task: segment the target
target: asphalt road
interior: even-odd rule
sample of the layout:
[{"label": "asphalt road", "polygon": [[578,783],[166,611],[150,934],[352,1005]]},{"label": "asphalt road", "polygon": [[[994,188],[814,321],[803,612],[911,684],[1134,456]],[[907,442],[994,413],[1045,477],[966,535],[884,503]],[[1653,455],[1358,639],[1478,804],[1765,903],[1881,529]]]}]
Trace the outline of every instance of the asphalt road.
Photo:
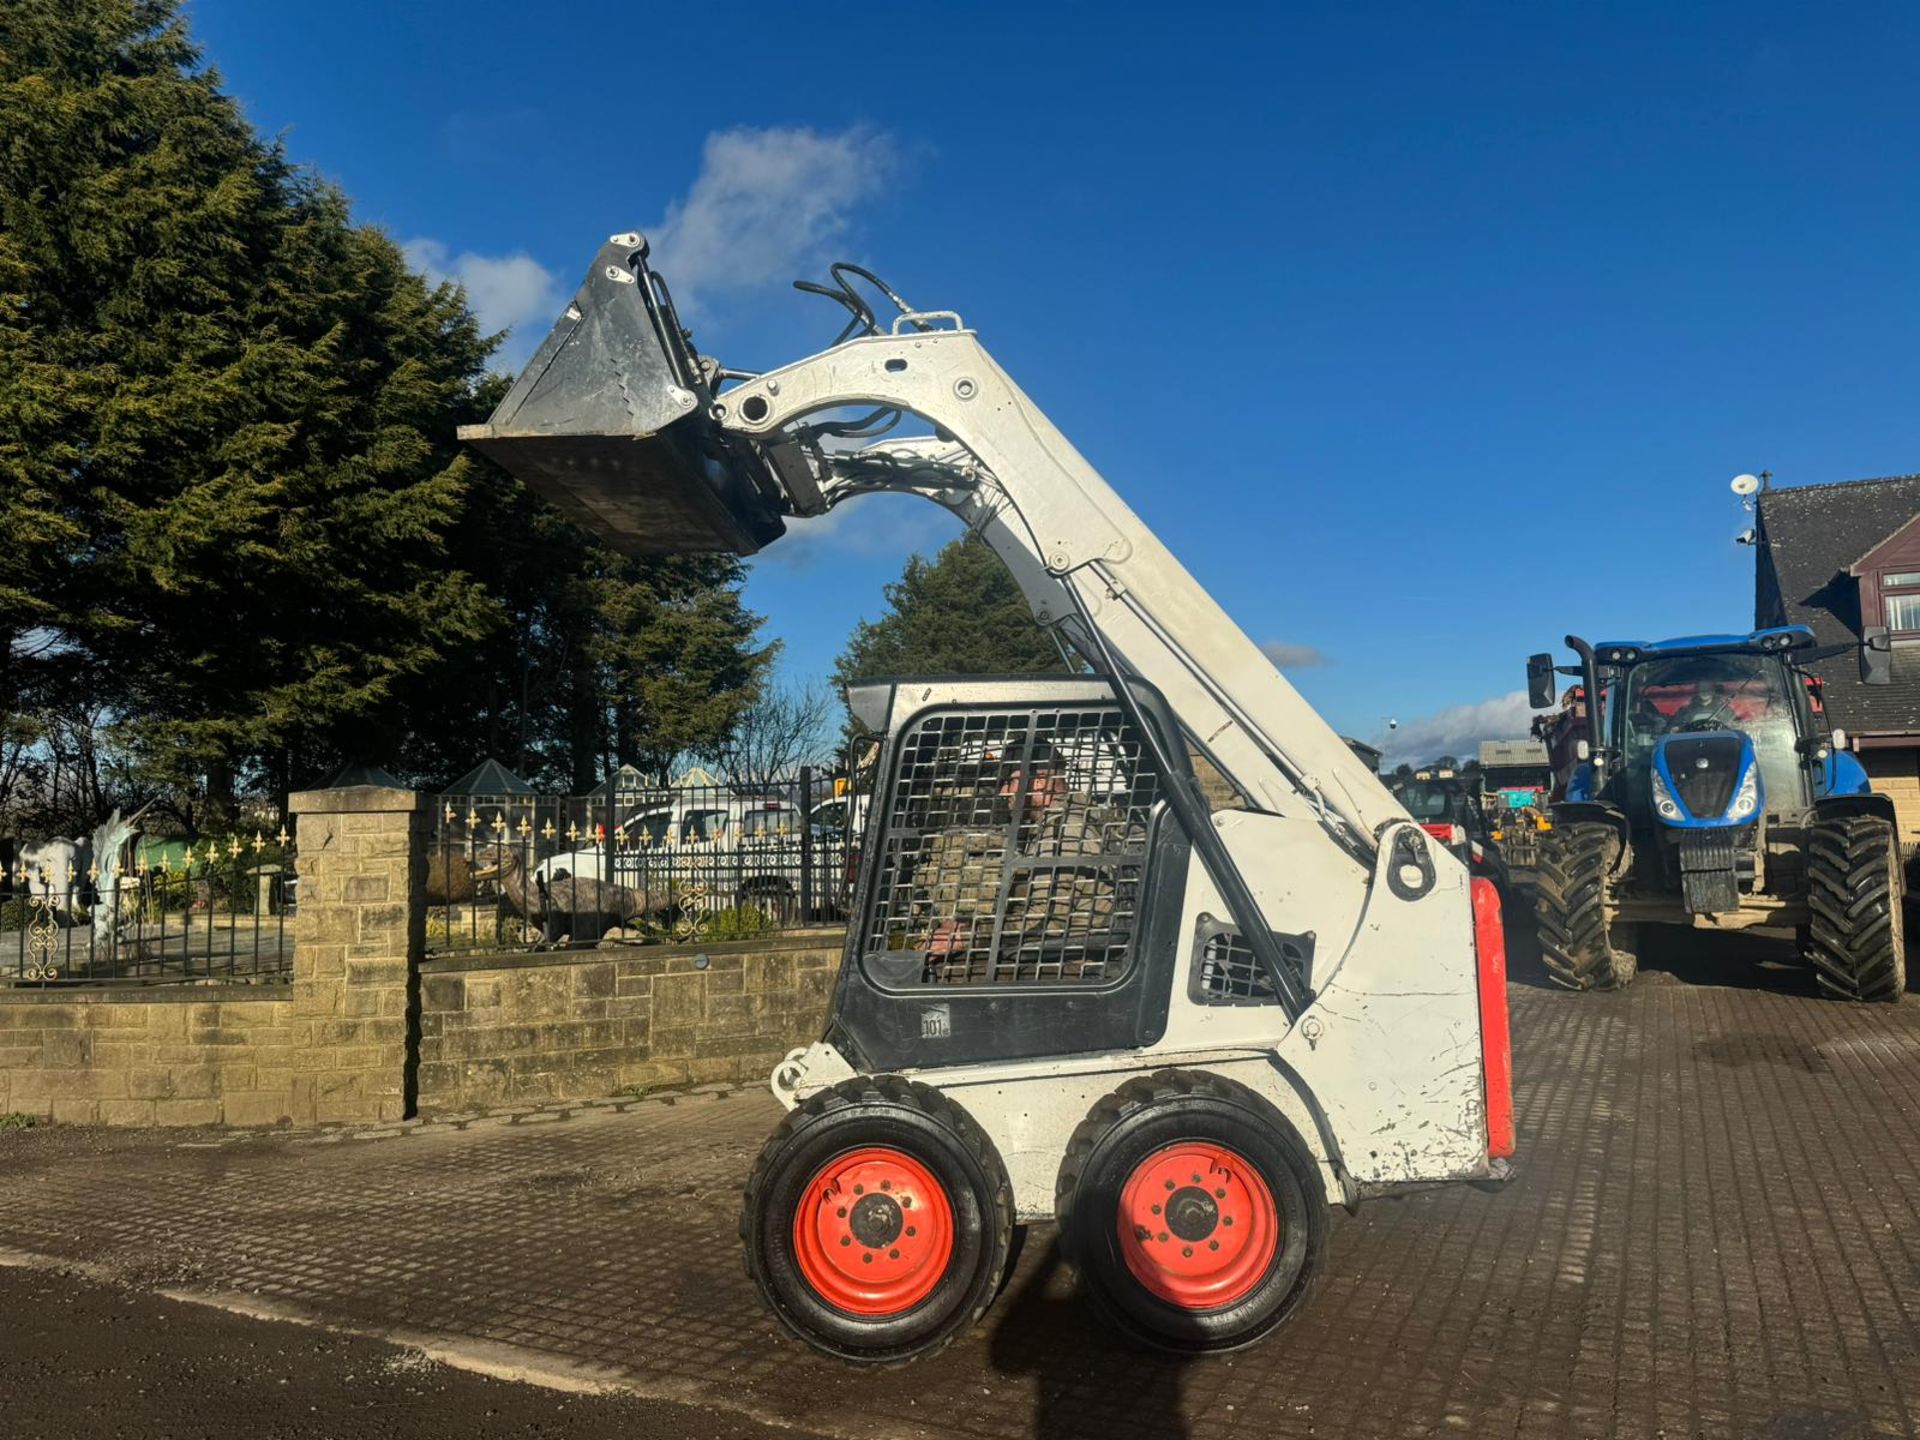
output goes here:
[{"label": "asphalt road", "polygon": [[489,1437],[643,1440],[651,1436],[704,1440],[793,1440],[793,1433],[699,1406],[620,1395],[573,1394],[453,1369],[409,1348],[162,1298],[52,1270],[0,1267],[0,1433],[8,1440],[278,1440],[485,1440]]}]

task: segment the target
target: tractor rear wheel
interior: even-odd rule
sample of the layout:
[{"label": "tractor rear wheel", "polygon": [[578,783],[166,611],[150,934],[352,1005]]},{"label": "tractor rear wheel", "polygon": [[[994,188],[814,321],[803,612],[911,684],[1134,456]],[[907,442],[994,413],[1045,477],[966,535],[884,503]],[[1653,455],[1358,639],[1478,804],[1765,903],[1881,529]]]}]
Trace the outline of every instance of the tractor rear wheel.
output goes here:
[{"label": "tractor rear wheel", "polygon": [[1631,983],[1637,972],[1637,927],[1612,920],[1606,882],[1620,854],[1621,834],[1605,822],[1573,822],[1559,825],[1542,836],[1535,879],[1535,913],[1542,961],[1552,981],[1571,989],[1620,989]]},{"label": "tractor rear wheel", "polygon": [[961,1107],[931,1088],[892,1075],[850,1079],[808,1098],[781,1123],[764,1147],[746,1186],[740,1230],[748,1274],[786,1329],[821,1352],[856,1363],[897,1364],[935,1352],[971,1328],[998,1294],[1008,1271],[1014,1216],[1010,1183],[991,1142]]},{"label": "tractor rear wheel", "polygon": [[1190,1354],[1237,1348],[1263,1338],[1300,1309],[1322,1265],[1326,1236],[1326,1207],[1316,1166],[1293,1127],[1265,1101],[1229,1079],[1200,1072],[1169,1070],[1130,1080],[1098,1103],[1072,1135],[1059,1175],[1056,1204],[1063,1254],[1075,1265],[1097,1311],[1132,1337],[1161,1348]]},{"label": "tractor rear wheel", "polygon": [[1817,821],[1808,832],[1805,870],[1810,921],[1802,932],[1803,953],[1825,993],[1839,999],[1872,1002],[1896,1002],[1905,990],[1902,860],[1893,828],[1881,816],[1855,815]]}]

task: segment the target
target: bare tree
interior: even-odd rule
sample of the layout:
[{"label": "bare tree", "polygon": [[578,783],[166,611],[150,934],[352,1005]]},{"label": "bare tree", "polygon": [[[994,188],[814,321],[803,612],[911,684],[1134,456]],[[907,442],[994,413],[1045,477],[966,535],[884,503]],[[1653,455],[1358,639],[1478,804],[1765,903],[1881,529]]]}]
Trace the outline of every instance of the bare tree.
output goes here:
[{"label": "bare tree", "polygon": [[708,756],[734,786],[756,790],[770,789],[779,781],[790,780],[803,764],[831,764],[840,722],[840,707],[833,690],[821,681],[768,686],[734,728],[733,735]]}]

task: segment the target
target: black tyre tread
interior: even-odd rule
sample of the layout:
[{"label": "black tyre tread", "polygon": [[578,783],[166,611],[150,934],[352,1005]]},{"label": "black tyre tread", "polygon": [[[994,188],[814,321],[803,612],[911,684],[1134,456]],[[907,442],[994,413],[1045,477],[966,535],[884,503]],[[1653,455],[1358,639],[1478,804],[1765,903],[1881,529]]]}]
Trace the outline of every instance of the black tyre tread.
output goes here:
[{"label": "black tyre tread", "polygon": [[1892,827],[1881,816],[1853,815],[1817,821],[1808,831],[1805,868],[1809,922],[1804,932],[1803,953],[1825,993],[1840,1000],[1887,1003],[1898,1001],[1905,988],[1903,901],[1898,850]]},{"label": "black tyre tread", "polygon": [[[1182,1098],[1206,1098],[1244,1107],[1256,1112],[1272,1110],[1265,1100],[1234,1080],[1207,1072],[1170,1068],[1132,1078],[1098,1101],[1071,1134],[1057,1177],[1055,1209],[1061,1257],[1077,1267],[1083,1262],[1073,1251],[1078,1228],[1072,1222],[1073,1199],[1095,1150],[1111,1129],[1140,1111]],[[1308,1304],[1324,1266],[1325,1229],[1321,1225],[1315,1229],[1305,1275],[1286,1308],[1289,1314],[1296,1314]],[[1275,1139],[1295,1152],[1305,1176],[1317,1176],[1319,1166],[1287,1126]],[[1307,1195],[1309,1205],[1315,1201],[1314,1187],[1309,1185]]]},{"label": "black tyre tread", "polygon": [[1630,952],[1616,949],[1610,941],[1606,882],[1619,855],[1621,840],[1615,827],[1601,822],[1575,822],[1558,825],[1542,837],[1534,883],[1536,924],[1542,961],[1553,982],[1574,990],[1621,988],[1630,982],[1637,968]]},{"label": "black tyre tread", "polygon": [[742,1242],[746,1274],[762,1290],[767,1282],[760,1266],[761,1256],[753,1238],[751,1220],[781,1149],[807,1121],[861,1105],[885,1102],[920,1111],[950,1130],[996,1182],[993,1208],[998,1219],[989,1236],[997,1278],[961,1324],[954,1326],[943,1340],[926,1349],[898,1359],[860,1362],[864,1368],[898,1369],[939,1352],[975,1327],[1004,1287],[1012,1266],[1007,1254],[1011,1249],[1015,1213],[1011,1185],[996,1147],[963,1108],[935,1089],[896,1075],[872,1075],[842,1081],[807,1098],[785,1116],[762,1147],[744,1188],[738,1232]]}]

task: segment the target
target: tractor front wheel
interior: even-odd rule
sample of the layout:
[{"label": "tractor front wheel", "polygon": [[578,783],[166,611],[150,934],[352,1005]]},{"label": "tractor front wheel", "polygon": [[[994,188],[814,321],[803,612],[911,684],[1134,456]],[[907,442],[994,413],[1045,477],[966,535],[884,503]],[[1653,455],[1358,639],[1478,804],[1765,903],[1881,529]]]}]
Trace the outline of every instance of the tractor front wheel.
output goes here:
[{"label": "tractor front wheel", "polygon": [[1292,1126],[1266,1102],[1234,1082],[1206,1073],[1170,1070],[1130,1080],[1098,1103],[1072,1135],[1060,1173],[1056,1201],[1063,1254],[1074,1264],[1097,1311],[1128,1334],[1156,1347],[1187,1353],[1227,1350],[1255,1342],[1287,1320],[1302,1305],[1323,1262],[1327,1214],[1316,1166]]},{"label": "tractor front wheel", "polygon": [[1808,832],[1806,860],[1807,893],[1810,921],[1801,934],[1803,953],[1825,993],[1841,1000],[1895,1003],[1905,991],[1902,859],[1893,829],[1883,817],[1855,815],[1817,821]]},{"label": "tractor front wheel", "polygon": [[972,1327],[999,1292],[1009,1267],[1014,1215],[1010,1185],[993,1144],[958,1105],[930,1088],[891,1075],[847,1080],[807,1099],[784,1120],[767,1142],[748,1181],[740,1229],[749,1276],[785,1328],[821,1352],[860,1364],[900,1363],[935,1352]]},{"label": "tractor front wheel", "polygon": [[1631,983],[1637,972],[1637,927],[1613,920],[1607,890],[1608,877],[1619,857],[1621,838],[1614,826],[1601,822],[1573,822],[1559,825],[1542,835],[1535,881],[1535,912],[1542,961],[1552,981],[1571,989],[1620,989]]}]

